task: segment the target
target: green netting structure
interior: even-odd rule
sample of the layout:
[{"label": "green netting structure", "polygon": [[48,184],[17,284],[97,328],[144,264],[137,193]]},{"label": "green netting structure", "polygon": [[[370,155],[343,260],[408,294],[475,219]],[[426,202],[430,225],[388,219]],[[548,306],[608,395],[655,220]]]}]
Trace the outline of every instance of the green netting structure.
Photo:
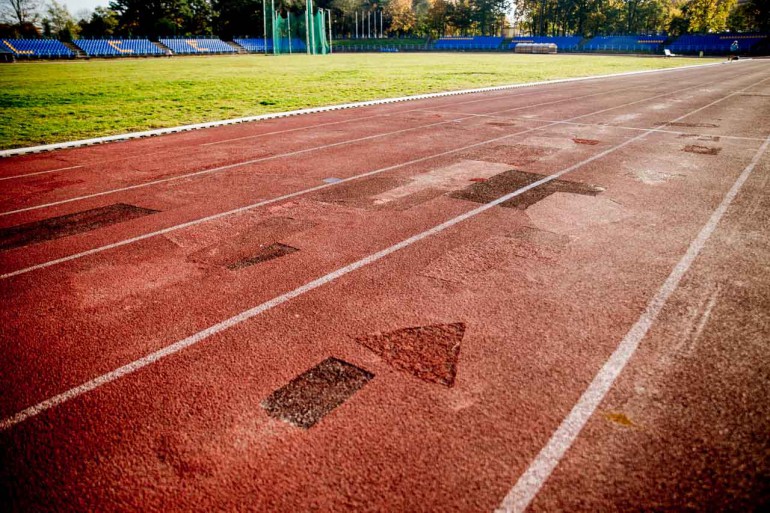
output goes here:
[{"label": "green netting structure", "polygon": [[327,38],[328,20],[324,10],[320,9],[313,15],[312,0],[307,0],[308,9],[299,13],[275,11],[266,18],[267,34],[272,36],[272,53],[276,55],[298,53],[304,53],[316,55],[321,55],[330,53],[329,43]]}]

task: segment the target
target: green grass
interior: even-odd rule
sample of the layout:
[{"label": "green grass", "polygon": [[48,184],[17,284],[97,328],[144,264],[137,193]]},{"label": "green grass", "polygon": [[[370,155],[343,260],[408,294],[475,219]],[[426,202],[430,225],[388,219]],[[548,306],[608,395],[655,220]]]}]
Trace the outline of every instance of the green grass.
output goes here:
[{"label": "green grass", "polygon": [[0,65],[0,149],[49,143],[316,106],[438,91],[677,66],[708,62],[704,59],[669,59],[578,55],[442,54],[341,54],[325,57],[294,56],[266,57],[261,55],[31,63]]}]

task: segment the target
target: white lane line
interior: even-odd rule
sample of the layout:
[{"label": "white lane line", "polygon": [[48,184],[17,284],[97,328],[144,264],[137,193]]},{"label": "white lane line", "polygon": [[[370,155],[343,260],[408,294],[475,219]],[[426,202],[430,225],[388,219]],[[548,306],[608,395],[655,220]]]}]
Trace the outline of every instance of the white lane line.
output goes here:
[{"label": "white lane line", "polygon": [[[369,119],[384,118],[422,111],[421,107],[406,110],[360,117],[351,117],[347,119],[334,122],[320,123],[299,127],[256,134],[195,145],[190,145],[187,149],[194,147],[204,147],[247,139],[251,139],[313,129],[340,124],[351,123]],[[94,165],[102,166],[134,158],[135,154],[130,156],[101,160],[95,163],[91,163],[70,167],[43,171],[27,174],[23,174],[2,178],[0,180],[21,179],[32,176],[79,168]],[[453,102],[452,106],[459,106],[483,102],[489,102],[538,95],[543,93],[539,91],[525,91],[518,94],[502,96],[488,96],[478,99],[457,102]],[[141,157],[145,157],[167,153],[175,148],[164,148],[164,149],[147,153],[142,153]],[[638,85],[633,87],[621,89],[639,89]]]},{"label": "white lane line", "polygon": [[73,166],[49,170],[17,175],[9,176],[0,178],[0,181],[23,178],[45,174],[81,168],[85,166],[82,165]]},{"label": "white lane line", "polygon": [[[763,137],[736,136],[720,134],[706,134],[695,132],[689,132],[670,130],[635,127],[597,123],[586,123],[539,118],[533,118],[517,116],[510,117],[491,114],[466,114],[471,116],[510,121],[530,121],[583,127],[606,128],[616,129],[630,131],[653,132],[674,135],[685,135],[693,137],[716,137],[720,139],[750,141],[760,142],[765,141]],[[462,113],[442,110],[424,109],[423,112],[430,112],[445,115],[462,115]]]},{"label": "white lane line", "polygon": [[630,359],[633,355],[684,276],[709,239],[730,205],[770,144],[769,136],[757,151],[749,165],[745,168],[697,236],[691,243],[686,252],[658,291],[649,302],[642,314],[592,381],[568,415],[562,422],[546,444],[504,499],[497,512],[520,513],[525,511],[576,439],[581,431],[602,401]]},{"label": "white lane line", "polygon": [[[314,192],[343,183],[364,178],[386,172],[460,152],[547,128],[559,124],[555,122],[546,125],[523,130],[458,148],[360,174],[331,183],[320,185],[241,207],[159,230],[56,259],[6,273],[0,275],[0,280],[6,279],[74,260],[123,246],[192,226],[288,199]],[[661,96],[678,93],[699,87],[700,85],[679,89],[675,93],[669,92],[588,113],[571,118],[572,120],[625,107],[654,99]],[[604,92],[596,94],[607,94]]]},{"label": "white lane line", "polygon": [[[475,116],[460,114],[461,117],[378,134],[313,147],[249,160],[190,173],[182,174],[133,185],[66,199],[4,212],[0,212],[0,217],[31,211],[117,193],[185,179],[219,172],[254,164],[337,147],[360,142],[423,129],[437,126],[441,126],[470,119]],[[571,98],[566,98],[503,110],[496,112],[509,112],[570,101],[638,88],[638,86],[631,86],[607,92],[589,94]]]},{"label": "white lane line", "polygon": [[[75,398],[101,386],[121,378],[219,333],[304,294],[384,258],[389,255],[443,231],[541,185],[547,183],[601,158],[645,137],[647,133],[636,136],[624,142],[501,197],[455,217],[436,226],[307,283],[299,287],[243,312],[148,355],[30,407],[0,421],[0,431],[6,430],[49,409]],[[738,93],[733,93],[671,121],[674,122],[701,111]],[[762,152],[770,142],[769,138],[762,147]],[[759,159],[759,153],[753,161],[754,166]]]},{"label": "white lane line", "polygon": [[672,68],[623,72],[612,74],[551,80],[518,84],[512,84],[472,89],[413,95],[404,97],[398,97],[312,108],[209,122],[138,132],[128,133],[89,139],[14,149],[0,151],[0,158],[62,149],[75,148],[86,146],[169,134],[244,123],[301,115],[402,102],[471,94],[501,91],[512,89],[605,79],[610,78],[658,73],[683,71],[688,69],[724,65],[723,61],[715,63],[691,65]]}]

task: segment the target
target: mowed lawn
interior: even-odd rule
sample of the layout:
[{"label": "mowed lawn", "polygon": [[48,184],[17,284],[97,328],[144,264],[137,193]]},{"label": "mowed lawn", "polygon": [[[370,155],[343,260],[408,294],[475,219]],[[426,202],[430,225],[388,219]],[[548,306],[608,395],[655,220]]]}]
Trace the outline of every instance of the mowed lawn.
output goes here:
[{"label": "mowed lawn", "polygon": [[316,106],[412,94],[658,68],[664,68],[708,62],[704,59],[672,59],[613,56],[435,53],[431,54],[340,54],[329,56],[294,56],[266,57],[261,55],[19,63],[0,65],[0,145],[1,149],[49,143]]}]

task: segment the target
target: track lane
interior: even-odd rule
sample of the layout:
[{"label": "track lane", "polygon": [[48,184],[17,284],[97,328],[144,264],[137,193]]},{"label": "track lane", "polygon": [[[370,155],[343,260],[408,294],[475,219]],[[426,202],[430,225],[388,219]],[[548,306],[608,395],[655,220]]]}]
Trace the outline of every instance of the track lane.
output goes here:
[{"label": "track lane", "polygon": [[[66,489],[53,482],[42,498],[74,499],[76,504],[137,504],[132,487],[144,486],[146,506],[161,506],[164,486],[178,486],[182,474],[200,484],[195,496],[179,498],[175,505],[254,505],[254,499],[266,508],[303,509],[302,497],[313,496],[314,504],[347,508],[362,504],[377,509],[369,500],[394,487],[407,491],[388,505],[417,508],[428,503],[446,510],[486,508],[492,501],[483,483],[501,482],[500,474],[511,470],[509,464],[495,463],[505,458],[523,463],[521,440],[546,430],[537,422],[544,416],[558,422],[557,413],[568,407],[584,378],[571,376],[565,382],[574,385],[553,411],[543,412],[528,402],[549,390],[556,396],[566,380],[550,383],[534,382],[516,392],[519,408],[501,412],[481,406],[511,399],[510,391],[488,394],[462,385],[451,396],[413,384],[362,350],[351,348],[350,334],[433,320],[447,320],[467,310],[467,302],[454,298],[441,313],[439,301],[409,283],[416,278],[403,270],[429,264],[444,253],[446,245],[435,243],[402,261],[391,262],[372,276],[335,285],[319,297],[300,299],[283,314],[223,336],[216,349],[200,347],[172,364],[158,366],[137,382],[114,385],[118,390],[101,392],[82,402],[89,416],[62,410],[52,422],[59,430],[47,432],[45,423],[22,429],[44,446],[56,447],[61,439],[79,439],[78,454],[66,449],[59,462],[71,461],[59,476],[72,484],[79,461],[111,457],[114,464],[98,470],[115,480],[129,473],[131,486],[106,490],[88,487],[96,470],[86,470],[86,482]],[[485,331],[469,340],[471,360],[464,363],[478,382],[490,387],[500,375],[484,380],[489,369],[475,362],[512,358],[493,370],[522,385],[529,370],[541,368],[560,378],[574,371],[573,348],[560,346],[560,340],[570,337],[569,322],[578,310],[607,312],[600,307],[605,301],[624,304],[623,311],[577,332],[582,343],[598,342],[606,350],[612,341],[604,341],[639,303],[628,299],[628,286],[649,287],[655,277],[643,277],[637,282],[614,283],[618,277],[592,267],[587,276],[604,278],[604,282],[572,292],[571,301],[561,312],[555,306],[561,295],[528,298],[548,311],[545,319],[523,307],[515,308],[512,323],[510,306],[515,303],[532,306],[513,285],[527,286],[526,280],[493,283],[507,292],[486,304],[477,293],[467,296],[481,302],[475,315],[479,326],[500,324],[500,331]],[[343,421],[303,434],[264,419],[255,405],[270,391],[328,354],[342,354],[377,371],[377,392],[364,391],[354,404],[354,418],[342,410],[334,417]],[[526,319],[542,330],[551,361],[538,361],[544,350],[540,337],[527,341],[529,348],[505,348],[514,354],[489,354],[492,341],[506,346],[507,334],[527,325]],[[501,208],[494,217],[452,236],[461,238],[453,243],[483,241],[491,232],[515,224]],[[714,201],[708,194],[701,203],[666,207],[670,216],[683,220],[682,236]],[[668,260],[677,257],[651,224],[643,226],[644,238],[634,243],[635,250],[647,255],[660,247]],[[623,239],[617,236],[584,241],[582,265],[587,266],[606,243]],[[296,315],[321,319],[311,333],[301,332],[286,340],[287,329],[296,329]],[[138,401],[127,414],[119,390],[160,401]],[[575,175],[582,180],[599,183],[617,170],[613,166],[600,172]],[[401,474],[394,460],[423,472],[418,484]],[[261,471],[248,463],[256,450],[265,469],[280,468],[282,472]],[[631,187],[620,200],[630,208],[638,191]],[[504,456],[485,447],[505,447],[510,442],[518,448]],[[552,283],[562,283],[573,262],[561,262],[562,272]],[[353,504],[334,491],[342,478]],[[637,198],[637,209],[660,196],[647,189],[647,198]],[[501,421],[515,421],[515,431],[499,434]],[[167,388],[177,391],[166,398],[147,392]],[[437,492],[427,497],[413,491],[425,488],[427,482]],[[467,441],[467,433],[487,433],[483,440]],[[228,484],[229,498],[217,493],[214,486]],[[665,192],[674,199],[691,183]],[[45,482],[46,461],[33,471]],[[367,314],[360,311],[361,301],[376,303]],[[178,403],[173,397],[195,397],[197,402]],[[408,399],[382,402],[384,393]],[[456,414],[471,407],[476,419]],[[364,479],[374,468],[379,478],[376,482]],[[389,443],[394,429],[399,433],[399,444]],[[719,179],[710,184],[716,194],[723,184]],[[289,369],[283,355],[294,349]],[[655,262],[656,273],[664,272],[665,262]],[[370,449],[359,466],[361,446]],[[575,286],[582,277],[573,275],[567,283]],[[602,355],[591,354],[594,369]],[[389,284],[375,293],[373,283]],[[458,457],[468,451],[471,444],[471,460]],[[433,442],[440,452],[425,450]],[[242,362],[243,350],[253,356]],[[292,479],[313,474],[313,480]],[[119,445],[104,440],[123,440]],[[739,158],[741,153],[722,156]]]},{"label": "track lane", "polygon": [[[39,179],[33,183],[34,186],[31,191],[23,186],[25,184],[19,184],[22,188],[22,194],[15,193],[10,194],[15,191],[9,191],[9,198],[19,197],[24,198],[26,203],[29,203],[30,195],[41,192],[38,189],[43,185],[43,193],[49,190],[61,191],[63,187],[66,190],[68,186],[74,187],[78,190],[84,191],[87,190],[87,185],[81,185],[82,180],[77,179],[77,177],[73,176],[65,180],[54,181],[55,188],[46,186],[44,180],[41,184]],[[226,157],[225,161],[220,160],[215,161],[224,166],[237,165],[238,162],[247,162],[250,160],[244,155],[239,155],[238,157],[234,158],[231,151],[225,151],[220,153]],[[123,177],[127,172],[129,176],[134,172],[129,162],[129,169],[113,169],[110,174],[106,176],[102,175],[101,179],[104,180],[114,176],[124,181]],[[485,103],[489,101],[494,101],[498,97],[486,98],[485,98],[483,93],[481,98],[473,99],[455,103],[459,106],[464,105],[472,105],[481,102]],[[149,160],[142,160],[143,171],[141,175],[147,175],[147,166],[151,170],[158,165],[156,158]],[[181,160],[190,159],[194,162],[200,160],[200,156],[195,155],[193,151],[192,155],[188,150]],[[169,167],[169,163],[161,158],[160,160],[160,168],[165,169]],[[544,105],[563,102],[564,100],[555,99],[557,100],[541,102]],[[179,163],[178,158],[171,161],[171,170],[176,169],[176,167]],[[406,112],[420,112],[419,105],[415,108],[407,109]],[[639,77],[624,77],[624,79],[638,80]],[[576,84],[578,89],[584,86],[583,82]],[[199,169],[192,174],[204,172],[206,175],[205,171]],[[278,139],[278,143],[282,145],[285,144],[282,139]],[[175,178],[167,177],[158,179],[165,180],[171,178],[172,180]],[[142,184],[135,184],[133,185],[142,187],[147,185]],[[517,98],[521,95],[512,95],[513,98]],[[8,213],[8,208],[7,206],[3,208]],[[565,84],[568,86],[574,86],[574,84]],[[154,174],[150,171],[150,178]],[[506,98],[505,101],[510,101],[510,98]],[[57,201],[62,201],[62,198],[58,198]],[[129,183],[126,187],[132,187]],[[442,104],[439,100],[438,105]],[[92,192],[92,194],[97,194],[99,193]],[[701,72],[706,70],[697,70]],[[186,166],[182,166],[183,170]],[[86,186],[86,190],[82,188]],[[272,152],[267,151],[268,154]],[[144,180],[145,184],[148,182]],[[441,100],[447,100],[442,98]],[[212,167],[210,164],[208,167]],[[125,182],[122,182],[125,186]],[[57,203],[56,201],[51,203]]]},{"label": "track lane", "polygon": [[[132,335],[129,335],[122,333],[121,337],[127,337],[127,339],[131,339],[138,336],[140,338],[136,341],[141,343],[144,340],[149,339],[151,340],[155,338],[155,336],[150,336],[151,333],[157,333],[159,329],[162,331],[162,328],[157,326],[153,327],[145,326],[144,329]],[[77,324],[83,321],[78,321],[79,316],[73,316],[73,315],[77,309],[76,307],[75,310],[69,314],[63,316],[63,318],[69,322],[74,322]],[[213,313],[214,318],[220,317],[219,318],[223,317],[221,313],[217,313],[219,309],[214,306]],[[713,104],[717,104],[722,100],[718,100],[697,109],[695,112],[702,110]],[[189,304],[190,299],[185,299],[179,303],[182,309],[183,310],[186,305]],[[99,281],[103,281],[107,276],[94,276],[90,279],[95,279]],[[87,360],[89,358],[84,356],[80,356],[72,359],[79,361]],[[621,144],[621,146],[626,144],[630,141],[636,140],[641,137],[638,135],[633,138]],[[199,287],[193,290],[196,296],[202,292]],[[169,309],[170,305],[166,303],[162,303],[160,307]],[[124,325],[131,327],[135,326],[135,322],[128,322]],[[112,317],[108,310],[106,313],[101,315],[106,316],[108,319]],[[162,318],[162,314],[158,313],[150,316],[152,317],[158,317]],[[116,276],[120,276],[120,272],[116,273],[113,270],[110,274]],[[185,317],[184,313],[180,312],[175,316]],[[243,296],[246,291],[242,291],[236,295]],[[80,336],[83,334],[78,330],[73,331]],[[208,294],[203,294],[207,296],[210,294],[216,295],[216,291],[213,291]],[[194,272],[194,268],[192,270],[188,264],[188,272]],[[217,281],[215,284],[216,288],[220,286],[220,283]],[[162,284],[166,284],[169,282],[161,280],[160,283]],[[260,292],[266,292],[261,286],[259,289]],[[249,299],[251,299],[252,303],[257,302],[253,297]],[[598,155],[602,155],[604,153],[609,150],[605,150]],[[115,288],[118,284],[114,284],[111,288]],[[134,282],[134,286],[140,285],[138,283]],[[430,225],[435,224],[435,221],[431,221],[432,224],[428,224]],[[114,327],[110,329],[119,329],[119,327]],[[93,315],[93,313],[89,312],[89,316]],[[72,332],[73,330],[65,330],[65,332],[70,331]],[[309,266],[305,269],[309,269],[312,267]],[[63,297],[66,297],[66,294],[62,294]],[[165,272],[168,272],[168,268],[166,268]],[[207,314],[206,318],[211,318],[207,315],[211,314]],[[148,270],[144,270],[143,272],[148,272]],[[88,286],[87,284],[85,290],[87,290]],[[65,341],[65,347],[68,345]],[[197,279],[195,275],[192,277]],[[597,157],[593,156],[592,159]],[[200,315],[198,312],[196,315]],[[122,353],[118,355],[119,357]],[[106,293],[109,295],[109,292]],[[173,285],[173,278],[172,283]]]},{"label": "track lane", "polygon": [[[55,245],[52,249],[50,244],[46,244],[45,248],[39,248],[39,250],[48,257],[48,261],[56,263],[57,259],[55,257],[52,261],[50,256],[56,255]],[[145,206],[150,206],[164,210],[168,208],[168,207],[158,203],[154,201],[154,197],[151,196],[145,201],[149,201],[151,203],[145,203]],[[30,257],[34,259],[34,254],[35,250],[33,247],[32,251],[32,255],[30,255],[26,252],[16,252],[22,260],[22,262],[30,262]],[[15,254],[5,255],[6,261],[11,265],[15,260]],[[263,182],[259,182],[258,184],[262,191],[271,187],[274,187],[274,185],[267,184]],[[365,151],[361,154],[361,158],[366,160],[370,160],[371,156],[371,151]],[[352,173],[358,169],[354,159],[352,158],[347,160],[353,160],[353,163],[348,162],[350,168]],[[123,200],[127,202],[141,203],[143,200],[135,198],[133,199],[129,198]],[[208,196],[208,191],[211,190],[207,187],[201,188],[201,194]],[[151,216],[151,219],[145,221],[150,223],[157,219],[162,216]],[[93,250],[84,248],[81,253],[91,254]],[[387,151],[384,154],[384,158],[389,158],[393,155]],[[241,204],[245,203],[248,199],[248,195],[241,200]],[[77,237],[70,237],[67,242],[72,242],[73,240],[77,240]],[[240,187],[239,190],[242,189],[248,193],[250,190],[245,187]],[[332,154],[330,156],[331,160],[336,162],[336,157]],[[449,134],[451,143],[454,139],[454,134]],[[320,179],[322,175],[320,176],[316,174],[316,179]],[[95,206],[99,206],[99,203],[91,205],[91,207]],[[336,164],[332,162],[328,166],[333,166]],[[9,275],[7,272],[3,277],[8,277]],[[68,257],[62,256],[58,257],[65,259]],[[417,146],[422,146],[422,144],[418,142]],[[225,210],[226,207],[221,207],[221,210]],[[434,144],[438,144],[438,141],[434,141]],[[112,247],[109,243],[106,247]],[[212,202],[209,198],[208,203]],[[30,269],[29,267],[25,267],[25,269]],[[296,168],[292,171],[296,172]],[[227,186],[227,183],[222,185]],[[172,207],[176,209],[176,206]],[[119,230],[116,227],[115,230]],[[387,167],[385,170],[388,171]],[[13,275],[13,272],[10,273]],[[499,128],[498,131],[499,134]]]}]

